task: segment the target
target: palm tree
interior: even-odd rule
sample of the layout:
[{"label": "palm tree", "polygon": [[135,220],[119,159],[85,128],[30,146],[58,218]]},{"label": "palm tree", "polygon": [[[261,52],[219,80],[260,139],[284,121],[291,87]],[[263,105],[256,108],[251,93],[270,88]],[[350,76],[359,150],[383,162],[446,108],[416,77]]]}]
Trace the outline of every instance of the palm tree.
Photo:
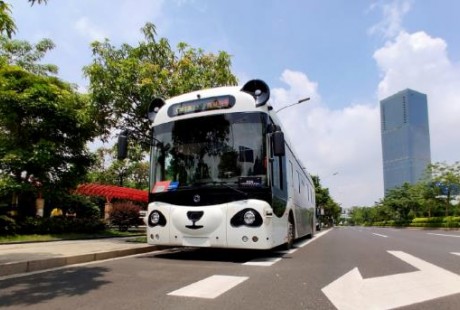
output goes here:
[{"label": "palm tree", "polygon": [[45,3],[46,5],[47,1],[47,0],[28,0],[31,5],[33,5],[37,2],[38,4]]},{"label": "palm tree", "polygon": [[16,26],[11,16],[11,9],[9,5],[4,1],[0,0],[0,36],[4,31],[8,37],[9,38],[11,38],[13,34],[14,34],[16,30]]},{"label": "palm tree", "polygon": [[[17,28],[13,19],[11,16],[11,8],[9,4],[2,0],[0,0],[0,35],[2,35],[2,33],[6,33],[7,37],[11,39],[12,35],[15,34]],[[36,4],[34,3],[43,4],[41,3],[47,4],[47,0],[28,0],[28,2],[32,5]]]}]

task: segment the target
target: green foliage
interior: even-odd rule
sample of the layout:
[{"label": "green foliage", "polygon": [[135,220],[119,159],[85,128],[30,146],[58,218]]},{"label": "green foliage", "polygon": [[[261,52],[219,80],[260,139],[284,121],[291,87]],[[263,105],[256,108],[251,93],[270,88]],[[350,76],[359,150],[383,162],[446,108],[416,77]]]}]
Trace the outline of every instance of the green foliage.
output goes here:
[{"label": "green foliage", "polygon": [[131,133],[131,138],[138,142],[143,142],[149,137],[145,134],[149,131],[149,123],[146,118],[148,106],[153,99],[158,97],[167,98],[187,92],[204,88],[236,84],[237,80],[230,70],[231,63],[229,54],[220,51],[217,55],[199,49],[192,48],[185,43],[179,43],[176,52],[170,47],[169,41],[165,38],[157,38],[155,26],[148,22],[142,29],[145,39],[136,46],[123,44],[119,47],[114,47],[107,38],[104,42],[92,42],[93,62],[84,68],[85,75],[90,78],[90,89],[94,103],[98,107],[97,112],[94,116],[100,127],[100,133],[109,136],[112,128],[129,129]]},{"label": "green foliage", "polygon": [[93,159],[86,146],[87,142],[95,136],[95,127],[91,117],[91,110],[87,98],[79,94],[68,84],[56,78],[36,75],[16,66],[5,66],[0,69],[0,181],[1,186],[0,191],[10,192],[16,189],[22,192],[39,189],[44,192],[48,190],[57,191],[72,188],[85,176],[86,170],[92,163]]},{"label": "green foliage", "polygon": [[90,117],[85,115],[87,102],[68,85],[55,78],[40,77],[17,67],[7,66],[0,70],[0,137],[0,197],[13,193],[19,193],[23,196],[35,196],[38,189],[43,193],[64,191],[74,186],[85,174],[85,169],[92,163],[92,158],[86,149],[86,142],[92,137],[94,132]]},{"label": "green foliage", "polygon": [[457,227],[459,223],[454,220],[460,213],[460,209],[459,205],[452,205],[452,201],[456,196],[460,195],[460,163],[456,162],[450,165],[443,163],[436,163],[429,166],[426,172],[426,177],[416,184],[404,184],[400,187],[395,188],[389,191],[386,196],[372,207],[356,207],[352,208],[350,223],[358,225],[397,226],[432,227]]},{"label": "green foliage", "polygon": [[49,218],[34,218],[30,217],[22,221],[19,233],[24,234],[51,234],[74,233],[97,233],[105,230],[105,224],[102,220],[96,219],[91,220],[78,218],[53,217]]},{"label": "green foliage", "polygon": [[9,4],[4,1],[0,0],[0,38],[4,33],[8,38],[12,38],[13,33],[14,35],[17,29],[13,19],[11,16],[11,9]]},{"label": "green foliage", "polygon": [[0,235],[14,235],[18,231],[19,227],[14,219],[8,216],[4,215],[0,215]]},{"label": "green foliage", "polygon": [[329,193],[329,188],[323,188],[321,185],[319,176],[312,176],[312,179],[315,186],[315,193],[316,209],[322,209],[324,213],[321,217],[320,221],[331,226],[334,223],[338,223],[340,218],[341,210],[339,204],[335,202],[332,198]]},{"label": "green foliage", "polygon": [[40,4],[44,3],[47,4],[47,0],[28,0],[28,1],[31,5],[32,6],[36,3]]},{"label": "green foliage", "polygon": [[137,225],[139,221],[140,207],[131,202],[118,202],[113,204],[113,207],[109,215],[109,219],[112,225],[118,226],[119,231],[125,231],[131,226]]},{"label": "green foliage", "polygon": [[12,40],[4,37],[0,37],[0,63],[19,66],[25,70],[38,75],[58,74],[58,68],[56,65],[40,63],[48,52],[56,46],[50,39],[42,39],[37,44],[33,45],[26,41],[16,40]]},{"label": "green foliage", "polygon": [[444,219],[443,217],[433,217],[429,218],[416,218],[412,220],[413,225],[414,224],[425,223],[441,223],[445,220]]},{"label": "green foliage", "polygon": [[135,145],[131,145],[128,159],[122,160],[117,160],[116,158],[117,154],[116,145],[111,149],[105,148],[100,148],[95,151],[96,161],[91,167],[88,174],[88,182],[93,183],[112,185],[117,185],[144,190],[148,189],[149,163],[145,158],[144,153],[139,144]]},{"label": "green foliage", "polygon": [[100,208],[89,197],[78,195],[74,195],[64,194],[63,196],[56,200],[56,198],[53,199],[53,207],[59,208],[63,210],[64,214],[69,213],[75,213],[76,217],[82,219],[87,219],[91,220],[96,219],[101,219],[102,215]]}]

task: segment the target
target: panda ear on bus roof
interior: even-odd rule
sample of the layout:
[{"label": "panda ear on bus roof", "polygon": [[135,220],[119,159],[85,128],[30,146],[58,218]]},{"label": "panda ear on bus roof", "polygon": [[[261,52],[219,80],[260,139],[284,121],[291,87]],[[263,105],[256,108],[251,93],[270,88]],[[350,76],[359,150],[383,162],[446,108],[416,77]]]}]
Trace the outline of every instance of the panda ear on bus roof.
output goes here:
[{"label": "panda ear on bus roof", "polygon": [[151,121],[153,121],[160,108],[165,104],[165,101],[161,98],[154,98],[150,104],[149,105],[148,109],[147,118]]},{"label": "panda ear on bus roof", "polygon": [[257,107],[265,105],[268,101],[270,96],[270,90],[267,84],[263,81],[259,79],[254,79],[249,81],[242,87],[241,91],[248,93],[253,96],[255,100],[256,106]]}]

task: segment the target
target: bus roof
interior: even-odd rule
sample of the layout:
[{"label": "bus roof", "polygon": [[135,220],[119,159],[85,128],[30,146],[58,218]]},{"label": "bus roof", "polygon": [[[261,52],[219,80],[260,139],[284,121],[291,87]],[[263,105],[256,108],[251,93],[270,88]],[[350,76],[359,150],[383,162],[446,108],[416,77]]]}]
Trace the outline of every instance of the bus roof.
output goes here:
[{"label": "bus roof", "polygon": [[[191,118],[225,113],[242,112],[253,112],[258,111],[267,113],[273,115],[271,106],[266,104],[258,107],[256,106],[254,97],[250,94],[241,90],[241,87],[237,86],[227,86],[225,87],[221,87],[199,90],[173,97],[167,100],[165,105],[159,110],[155,118],[154,123],[156,125],[172,121]],[[227,97],[229,96],[234,98],[234,104],[224,109],[213,109],[196,111],[192,113],[183,113],[171,115],[171,107],[182,104],[206,101],[207,97],[211,99]],[[278,120],[273,119],[274,122],[278,124]]]}]

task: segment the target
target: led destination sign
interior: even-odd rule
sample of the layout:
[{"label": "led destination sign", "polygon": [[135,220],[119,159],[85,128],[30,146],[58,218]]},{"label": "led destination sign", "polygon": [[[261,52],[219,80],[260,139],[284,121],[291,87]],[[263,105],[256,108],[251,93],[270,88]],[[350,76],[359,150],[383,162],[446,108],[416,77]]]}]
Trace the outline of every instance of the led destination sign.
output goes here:
[{"label": "led destination sign", "polygon": [[201,99],[179,103],[170,106],[168,110],[168,114],[170,117],[183,115],[192,113],[196,113],[214,110],[227,109],[233,107],[235,100],[233,96],[221,96],[215,97]]}]

